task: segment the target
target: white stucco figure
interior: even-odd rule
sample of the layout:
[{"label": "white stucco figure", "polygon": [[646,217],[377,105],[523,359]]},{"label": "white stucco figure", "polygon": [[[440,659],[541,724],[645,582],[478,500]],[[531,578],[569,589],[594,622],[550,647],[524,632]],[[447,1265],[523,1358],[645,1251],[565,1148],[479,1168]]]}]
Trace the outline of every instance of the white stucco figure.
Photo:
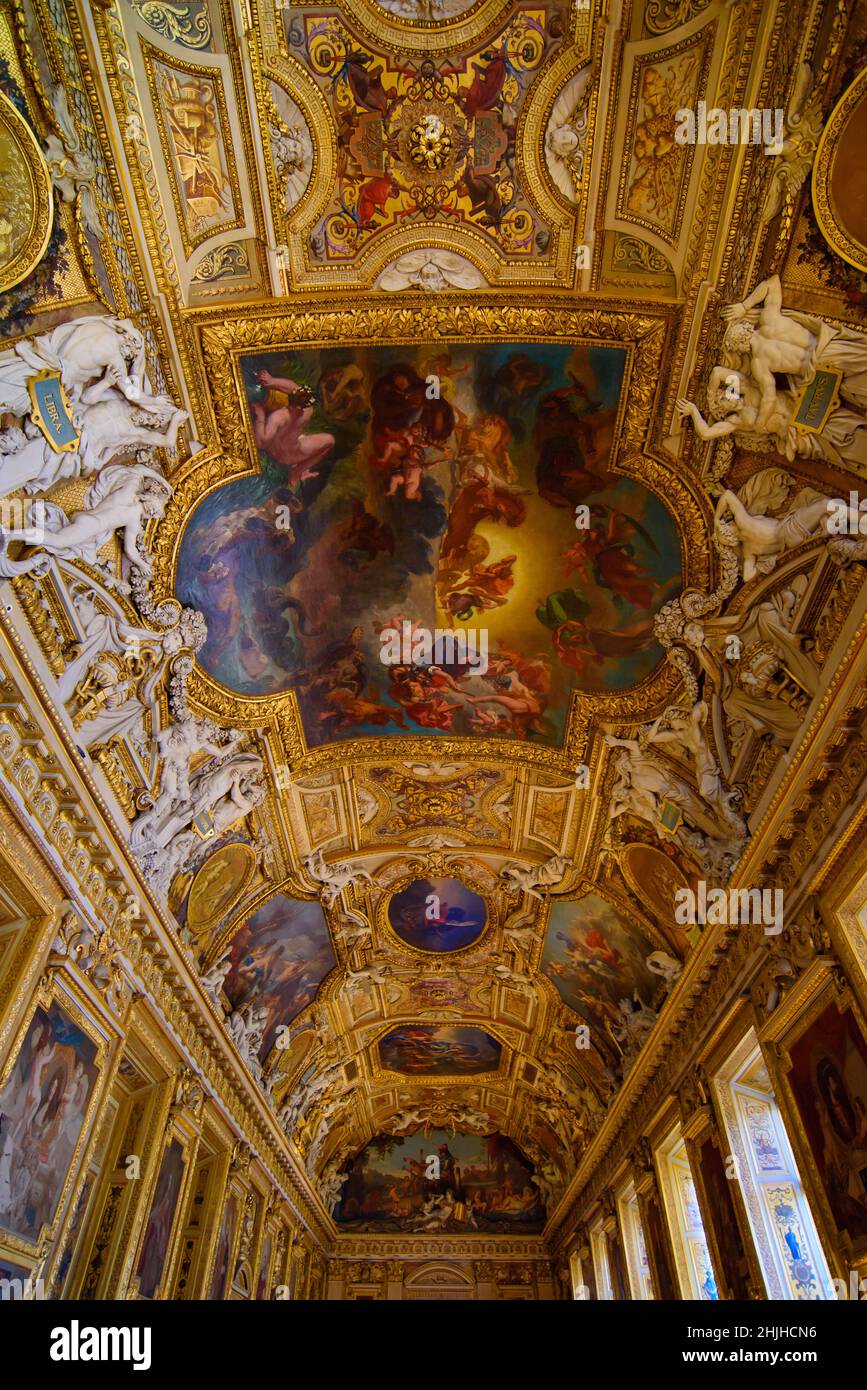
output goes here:
[{"label": "white stucco figure", "polygon": [[400,256],[380,274],[376,283],[378,289],[394,292],[415,288],[430,292],[439,292],[449,289],[473,289],[484,287],[486,283],[484,276],[471,262],[459,254],[441,249],[435,248],[408,252]]},{"label": "white stucco figure", "polygon": [[[677,402],[677,415],[689,417],[701,439],[710,441],[732,435],[761,438],[770,436],[786,457],[822,458],[838,465],[849,463],[867,469],[867,336],[853,328],[835,327],[806,314],[783,310],[780,277],[771,275],[741,303],[725,307],[721,313],[730,322],[723,341],[725,361],[711,371],[707,391],[708,424],[695,403],[680,397]],[[818,431],[796,428],[794,418],[800,395],[822,369],[841,373],[838,389],[840,399]]]},{"label": "white stucco figure", "polygon": [[0,576],[8,577],[47,569],[46,556],[57,555],[69,560],[79,559],[96,566],[98,562],[98,551],[118,530],[123,532],[123,552],[128,562],[149,576],[151,572],[150,561],[138,546],[146,521],[162,515],[172,490],[171,485],[154,470],[142,464],[113,464],[104,469],[88,489],[84,498],[84,509],[69,516],[53,503],[41,503],[45,534],[35,553],[25,559],[14,561],[7,556],[10,541],[22,540],[32,543],[31,527],[0,531]]},{"label": "white stucco figure", "polygon": [[649,954],[645,959],[645,963],[649,970],[663,978],[667,986],[672,986],[682,973],[683,965],[669,954],[660,949]]},{"label": "white stucco figure", "polygon": [[304,857],[304,866],[309,876],[324,889],[322,895],[326,904],[331,906],[345,889],[353,884],[364,882],[373,883],[369,873],[358,865],[350,863],[327,864],[320,848],[314,853]]},{"label": "white stucco figure", "polygon": [[554,855],[545,863],[539,866],[527,867],[514,863],[505,864],[500,872],[500,879],[505,891],[513,893],[522,888],[529,896],[541,899],[543,895],[540,889],[549,889],[562,883],[570,866],[570,861],[566,856]]},{"label": "white stucco figure", "polygon": [[587,64],[571,77],[555,101],[546,129],[544,148],[547,167],[560,192],[573,203],[576,198],[577,189],[582,177],[584,162],[584,152],[589,123],[588,105],[591,88],[592,66]]}]

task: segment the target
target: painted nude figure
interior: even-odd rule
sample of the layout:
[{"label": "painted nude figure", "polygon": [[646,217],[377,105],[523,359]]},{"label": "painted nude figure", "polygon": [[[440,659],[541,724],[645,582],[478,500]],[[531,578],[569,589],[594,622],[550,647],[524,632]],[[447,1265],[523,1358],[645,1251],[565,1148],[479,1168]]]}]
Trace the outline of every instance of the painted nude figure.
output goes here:
[{"label": "painted nude figure", "polygon": [[254,438],[257,445],[277,463],[288,469],[291,484],[317,475],[316,465],[322,461],[334,444],[334,436],[326,433],[310,434],[304,433],[313,416],[313,400],[310,391],[288,378],[274,376],[265,369],[256,374],[257,382],[269,391],[264,401],[252,401],[251,406]]}]

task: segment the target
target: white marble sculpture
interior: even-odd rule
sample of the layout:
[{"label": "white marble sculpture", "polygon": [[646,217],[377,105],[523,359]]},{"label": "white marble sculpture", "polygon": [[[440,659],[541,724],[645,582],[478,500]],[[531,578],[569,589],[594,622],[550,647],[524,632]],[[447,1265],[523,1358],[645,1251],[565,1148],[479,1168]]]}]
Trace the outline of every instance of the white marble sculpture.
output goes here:
[{"label": "white marble sculpture", "polygon": [[632,998],[624,997],[618,1001],[619,1021],[611,1025],[612,1033],[622,1045],[625,1059],[633,1060],[644,1045],[655,1025],[657,1018],[655,1011],[643,1003],[636,993]]},{"label": "white marble sculpture", "polygon": [[62,86],[56,85],[50,90],[51,101],[60,131],[60,137],[52,132],[45,141],[45,154],[54,187],[65,202],[72,205],[77,203],[82,223],[93,236],[100,238],[102,233],[94,183],[97,171],[96,163],[82,144],[69,109],[67,93]]},{"label": "white marble sculpture", "polygon": [[[195,820],[213,814],[216,807],[226,800],[237,807],[238,814],[245,810],[244,789],[263,772],[263,762],[258,754],[237,749],[238,736],[222,747],[203,736],[197,720],[170,726],[174,732],[165,731],[163,742],[168,757],[166,782],[154,806],[142,814],[131,833],[131,846],[141,854],[164,849]],[[201,748],[212,755],[207,763],[188,776],[189,757]]]},{"label": "white marble sculpture", "polygon": [[469,290],[484,287],[486,283],[484,276],[471,262],[457,253],[440,249],[423,249],[404,253],[382,271],[376,283],[378,289],[395,292],[411,289],[420,289],[426,292],[434,293],[449,289]]},{"label": "white marble sculpture", "polygon": [[297,105],[277,82],[271,81],[268,88],[278,119],[269,121],[269,136],[275,171],[278,179],[283,185],[283,205],[286,212],[291,211],[303,194],[309,182],[314,162],[313,142],[306,119]]},{"label": "white marble sculpture", "polygon": [[[694,654],[724,708],[729,725],[743,725],[759,734],[769,734],[784,748],[790,745],[803,721],[804,710],[785,698],[776,697],[776,679],[782,675],[798,684],[807,700],[817,695],[821,685],[821,671],[805,645],[804,635],[791,631],[799,605],[807,585],[807,575],[797,575],[786,587],[741,612],[701,618],[688,614],[678,621],[676,640]],[[666,624],[671,624],[671,614],[664,614],[661,629],[664,636]]]},{"label": "white marble sculpture", "polygon": [[168,842],[177,828],[178,817],[182,817],[181,824],[187,824],[192,799],[190,765],[193,758],[204,752],[222,763],[236,751],[243,737],[238,730],[229,731],[228,740],[220,745],[216,727],[208,720],[190,719],[170,724],[157,735],[157,749],[162,762],[162,767],[159,793],[150,806],[139,814],[131,829],[130,844],[136,852],[158,849]]},{"label": "white marble sculpture", "polygon": [[683,751],[692,762],[699,794],[716,812],[721,822],[730,823],[734,826],[741,826],[741,820],[734,808],[735,794],[725,787],[719,765],[710,745],[707,732],[709,709],[706,702],[700,700],[690,709],[672,705],[648,728],[646,744],[659,747],[668,745]]},{"label": "white marble sculpture", "polygon": [[547,167],[560,192],[571,202],[575,201],[583,173],[585,145],[589,126],[588,106],[591,87],[592,66],[587,64],[571,77],[557,97],[546,127],[544,148]]},{"label": "white marble sculpture", "polygon": [[327,906],[332,906],[343,891],[351,885],[364,882],[373,883],[370,874],[360,866],[352,863],[337,863],[329,865],[324,859],[321,849],[317,849],[315,852],[304,857],[304,866],[309,876],[323,888],[322,896]]},{"label": "white marble sculpture", "polygon": [[147,520],[162,515],[172,490],[171,485],[158,473],[142,464],[107,466],[90,486],[84,496],[84,509],[69,516],[53,503],[40,503],[44,520],[44,535],[34,553],[25,559],[13,560],[8,557],[8,544],[18,539],[33,544],[31,527],[0,530],[0,577],[10,577],[47,569],[49,555],[98,565],[98,551],[118,530],[123,532],[123,554],[130,564],[150,576],[152,566],[139,544]]},{"label": "white marble sculpture", "polygon": [[[827,497],[811,488],[800,489],[790,505],[783,501],[793,481],[782,469],[767,469],[753,475],[737,494],[725,488],[719,497],[715,514],[716,533],[723,544],[736,544],[742,567],[743,578],[746,583],[757,575],[770,573],[784,553],[818,536],[828,537],[833,511],[829,506]],[[782,515],[768,514],[771,509],[775,511],[785,507]]]},{"label": "white marble sculpture", "polygon": [[156,891],[166,894],[173,879],[193,852],[202,845],[202,832],[189,828],[194,820],[210,819],[210,838],[217,840],[236,823],[246,818],[265,798],[266,790],[262,777],[262,759],[255,754],[238,752],[220,763],[213,759],[190,778],[190,797],[186,805],[171,816],[167,827],[162,827],[157,838],[163,843],[155,845],[150,839],[137,851],[143,870]]},{"label": "white marble sculpture", "polygon": [[266,1006],[259,1005],[254,999],[239,1008],[232,1011],[226,1018],[226,1026],[240,1054],[257,1080],[261,1077],[261,1066],[259,1055],[269,1014]]},{"label": "white marble sculpture", "polygon": [[571,865],[567,856],[555,855],[540,866],[526,867],[514,862],[504,865],[499,875],[501,883],[506,892],[513,893],[522,890],[532,897],[542,900],[543,894],[540,889],[549,890],[555,886],[561,885]]},{"label": "white marble sculpture", "polygon": [[417,1108],[413,1107],[406,1107],[397,1111],[388,1123],[388,1132],[394,1135],[406,1134],[411,1130],[423,1124],[422,1112]]},{"label": "white marble sculpture", "polygon": [[[181,424],[189,417],[167,397],[152,394],[146,377],[143,338],[131,321],[105,316],[73,320],[35,339],[25,339],[0,354],[0,409],[17,417],[23,423],[0,433],[0,496],[23,488],[30,493],[43,491],[62,480],[95,473],[117,455],[137,449],[174,448]],[[56,451],[32,418],[28,381],[41,372],[57,372],[68,397],[72,421],[81,436],[76,450]]]},{"label": "white marble sculpture", "polygon": [[537,1163],[535,1172],[530,1181],[537,1187],[543,1204],[547,1209],[552,1209],[563,1186],[563,1179],[557,1168],[550,1159],[544,1159],[539,1163]]},{"label": "white marble sculpture", "polygon": [[[764,281],[742,302],[722,309],[730,325],[723,340],[726,361],[712,369],[707,390],[708,410],[712,423],[707,423],[695,403],[681,397],[677,402],[678,415],[689,417],[701,439],[710,441],[737,434],[745,444],[771,437],[785,457],[821,458],[838,465],[867,465],[867,336],[854,328],[833,326],[805,314],[782,309],[782,290],[778,275]],[[821,369],[842,373],[838,389],[841,403],[831,410],[820,431],[797,429],[793,421],[799,395]],[[788,379],[788,388],[780,389],[780,377]]]},{"label": "white marble sculpture", "polygon": [[[746,838],[746,826],[732,804],[735,798],[716,781],[713,800],[708,800],[694,791],[676,771],[653,751],[654,741],[663,742],[668,736],[659,726],[659,721],[641,729],[636,739],[621,739],[606,733],[605,742],[613,749],[620,750],[615,755],[616,778],[607,808],[610,824],[626,813],[655,826],[660,823],[664,801],[670,801],[676,805],[684,820],[699,835],[691,839],[691,848],[700,850],[705,867],[716,872],[723,872],[730,868],[739,856]],[[675,730],[676,741],[682,741],[686,730]],[[694,726],[688,736],[697,734]]]},{"label": "white marble sculpture", "polygon": [[384,988],[388,997],[392,997],[387,988],[388,981],[393,977],[393,969],[390,965],[383,963],[373,963],[349,972],[343,986],[347,993],[352,996],[362,991],[369,992],[373,987],[380,986]]},{"label": "white marble sculpture", "polygon": [[665,951],[657,950],[648,955],[645,960],[645,964],[649,970],[663,978],[666,985],[670,988],[681,975],[683,968],[682,964]]},{"label": "white marble sculpture", "polygon": [[338,1154],[331,1158],[325,1166],[319,1176],[317,1184],[320,1197],[326,1209],[330,1213],[338,1202],[343,1188],[347,1180],[348,1173],[341,1171],[346,1161],[347,1153],[342,1149]]},{"label": "white marble sculpture", "polygon": [[493,965],[491,973],[502,984],[523,992],[532,992],[533,988],[532,980],[527,976],[513,970],[502,964]]},{"label": "white marble sculpture", "polygon": [[[152,728],[159,727],[158,709],[170,665],[182,651],[198,652],[206,639],[207,631],[202,613],[186,608],[182,609],[178,623],[174,627],[158,631],[128,623],[113,613],[104,611],[97,605],[95,589],[81,589],[73,600],[83,636],[73,647],[66,666],[58,681],[58,694],[65,705],[89,682],[99,690],[99,698],[92,702],[92,708],[81,707],[86,716],[80,724],[77,737],[81,746],[90,747],[113,738],[141,731],[145,714],[152,715]],[[137,671],[141,667],[141,674],[125,681],[125,667],[120,668],[123,675],[118,676],[118,660],[130,656]]]},{"label": "white marble sculpture", "polygon": [[214,1003],[219,1013],[223,1012],[224,1008],[221,997],[221,993],[224,982],[232,967],[231,949],[229,950],[200,977],[200,981],[205,991]]},{"label": "white marble sculpture", "polygon": [[531,922],[520,926],[508,927],[504,929],[504,944],[514,952],[519,962],[527,962],[535,937],[535,926]]}]

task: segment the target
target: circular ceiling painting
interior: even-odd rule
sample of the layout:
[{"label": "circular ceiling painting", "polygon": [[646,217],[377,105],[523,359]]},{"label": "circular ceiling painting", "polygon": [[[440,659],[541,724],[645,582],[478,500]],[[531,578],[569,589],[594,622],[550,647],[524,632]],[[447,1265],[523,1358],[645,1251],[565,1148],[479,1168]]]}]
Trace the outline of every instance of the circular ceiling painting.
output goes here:
[{"label": "circular ceiling painting", "polygon": [[477,941],[484,931],[487,921],[487,910],[483,899],[460,881],[449,878],[422,878],[414,881],[392,897],[388,905],[388,920],[396,935],[408,945],[418,950],[430,952],[445,952],[463,949]]}]

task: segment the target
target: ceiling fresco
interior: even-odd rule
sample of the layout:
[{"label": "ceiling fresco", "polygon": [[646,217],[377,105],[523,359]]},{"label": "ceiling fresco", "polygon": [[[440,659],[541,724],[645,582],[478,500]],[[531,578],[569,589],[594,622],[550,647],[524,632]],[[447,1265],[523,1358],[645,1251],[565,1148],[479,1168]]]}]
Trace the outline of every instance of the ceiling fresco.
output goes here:
[{"label": "ceiling fresco", "polygon": [[[571,690],[619,690],[646,677],[663,655],[653,639],[653,614],[679,589],[681,564],[677,527],[665,505],[639,484],[610,472],[624,366],[622,351],[560,344],[521,344],[470,348],[423,346],[244,356],[241,364],[260,472],[214,491],[194,510],[184,534],[178,567],[177,596],[206,615],[209,634],[200,658],[208,673],[233,690],[257,695],[295,689],[309,744],[381,731],[519,736],[551,744],[561,742]],[[424,631],[462,636],[466,646],[423,652]]]},{"label": "ceiling fresco", "polygon": [[475,1075],[499,1069],[501,1046],[497,1040],[481,1029],[457,1026],[416,1025],[393,1030],[379,1042],[380,1060],[384,1068],[406,1075],[458,1076]]},{"label": "ceiling fresco", "polygon": [[541,968],[554,983],[566,1003],[591,1026],[601,1029],[614,1042],[612,1027],[622,1023],[620,1001],[625,999],[634,1008],[652,1004],[659,980],[645,963],[654,946],[632,923],[627,922],[598,894],[589,894],[577,903],[555,903],[549,918]]},{"label": "ceiling fresco", "polygon": [[[0,114],[38,175],[29,246],[0,242],[0,492],[22,521],[0,532],[0,578],[64,740],[114,824],[136,877],[258,1115],[332,1235],[534,1235],[552,1221],[630,1103],[636,1069],[654,1067],[703,967],[707,923],[675,920],[678,897],[758,871],[751,855],[821,723],[862,619],[863,534],[830,535],[827,502],[864,493],[867,259],[853,152],[864,123],[863,42],[840,7],[748,1],[373,0],[91,5],[19,0],[26,25],[0,13]],[[749,109],[761,100],[784,121],[782,149],[678,140],[679,108]],[[76,840],[63,808],[57,846]]]},{"label": "ceiling fresco", "polygon": [[446,878],[417,879],[389,899],[387,913],[389,922],[394,932],[402,941],[418,950],[433,952],[450,952],[472,945],[485,929],[487,912],[483,899],[458,880]]},{"label": "ceiling fresco", "polygon": [[336,962],[321,907],[317,902],[296,902],[281,894],[273,898],[242,924],[232,937],[228,972],[222,987],[233,1011],[241,1012],[253,1006],[264,1014],[258,1022],[261,1057],[269,1054],[278,1036],[278,1031],[313,1001],[319,986]]},{"label": "ceiling fresco", "polygon": [[553,6],[519,6],[482,47],[456,59],[429,59],[408,66],[403,55],[371,51],[334,10],[284,11],[288,49],[306,66],[324,95],[337,132],[337,180],[329,209],[310,233],[314,259],[326,263],[354,260],[379,233],[396,226],[445,218],[478,229],[506,254],[528,258],[545,253],[551,232],[527,199],[516,161],[516,127],[523,104],[539,72],[561,45],[565,32],[562,10]]}]

